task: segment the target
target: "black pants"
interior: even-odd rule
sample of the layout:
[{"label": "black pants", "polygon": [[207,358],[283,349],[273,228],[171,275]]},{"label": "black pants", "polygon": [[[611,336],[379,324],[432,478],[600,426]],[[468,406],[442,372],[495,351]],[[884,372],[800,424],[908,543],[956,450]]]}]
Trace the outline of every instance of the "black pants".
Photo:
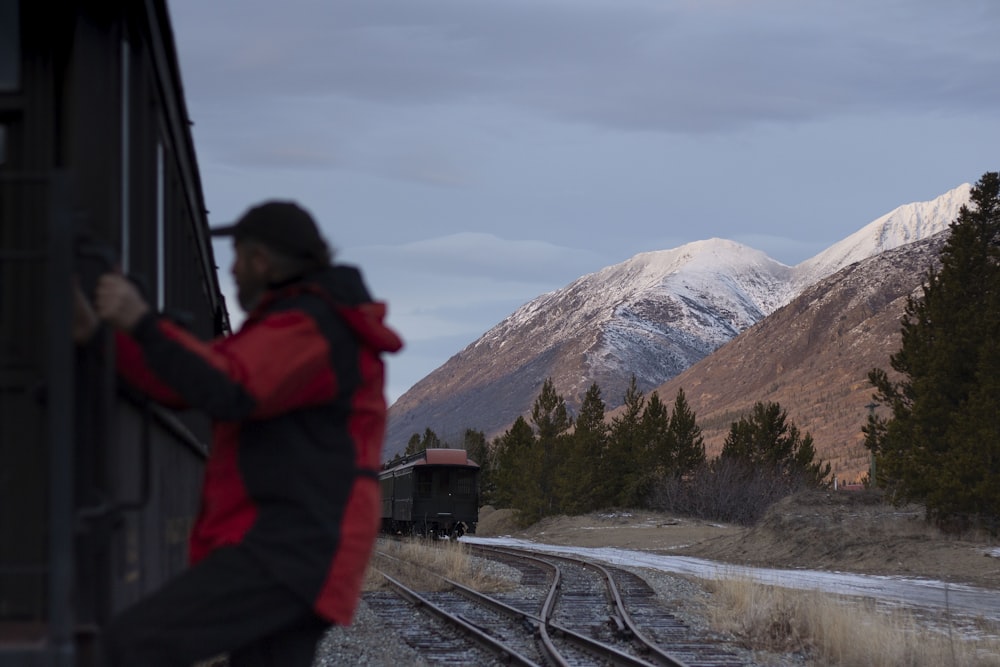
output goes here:
[{"label": "black pants", "polygon": [[109,667],[189,667],[191,663],[229,652],[231,667],[311,667],[318,642],[330,624],[315,615],[311,608],[277,581],[239,546],[219,549],[201,562],[169,582],[161,589],[127,609],[112,621],[104,634],[104,651]]}]

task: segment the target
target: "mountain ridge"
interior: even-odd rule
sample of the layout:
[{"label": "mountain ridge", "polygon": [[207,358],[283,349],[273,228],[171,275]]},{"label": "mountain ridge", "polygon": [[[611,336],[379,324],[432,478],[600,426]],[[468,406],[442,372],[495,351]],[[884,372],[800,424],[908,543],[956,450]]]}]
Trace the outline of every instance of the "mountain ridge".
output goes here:
[{"label": "mountain ridge", "polygon": [[918,297],[926,270],[939,266],[938,257],[948,235],[947,230],[850,265],[806,288],[800,295],[723,346],[654,390],[669,406],[681,388],[702,429],[709,458],[718,455],[731,425],[758,401],[779,403],[799,430],[813,435],[819,457],[831,463],[840,481],[857,481],[867,472],[869,461],[861,430],[866,421],[873,391],[866,377],[871,368],[881,367],[894,377],[889,361],[901,344],[900,322],[908,297]]},{"label": "mountain ridge", "polygon": [[588,387],[596,381],[610,410],[619,404],[633,374],[644,393],[669,382],[837,271],[946,229],[969,198],[970,184],[962,184],[934,200],[901,205],[811,258],[791,268],[752,248],[727,239],[706,239],[668,250],[649,251],[579,278],[563,288],[545,293],[526,303],[412,387],[391,406],[384,458],[402,450],[410,436],[431,427],[444,441],[460,442],[465,428],[481,429],[490,439],[529,411],[545,379],[551,378],[573,413]]}]

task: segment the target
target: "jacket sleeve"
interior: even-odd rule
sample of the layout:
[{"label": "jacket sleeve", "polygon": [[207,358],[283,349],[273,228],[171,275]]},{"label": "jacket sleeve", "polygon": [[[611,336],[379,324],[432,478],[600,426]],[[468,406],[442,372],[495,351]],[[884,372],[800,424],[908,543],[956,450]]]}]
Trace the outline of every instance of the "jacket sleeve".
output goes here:
[{"label": "jacket sleeve", "polygon": [[312,318],[300,311],[290,310],[268,315],[235,335],[206,344],[166,319],[147,314],[135,328],[131,336],[140,348],[149,374],[139,388],[148,389],[160,386],[160,391],[148,392],[157,401],[175,394],[186,406],[205,410],[210,417],[219,420],[236,420],[266,418],[294,409],[328,401],[337,394],[336,378],[330,366],[328,345]]},{"label": "jacket sleeve", "polygon": [[116,366],[120,377],[153,400],[161,404],[174,409],[184,409],[189,407],[181,396],[160,380],[150,368],[145,359],[143,351],[139,344],[130,336],[120,331],[115,331]]}]

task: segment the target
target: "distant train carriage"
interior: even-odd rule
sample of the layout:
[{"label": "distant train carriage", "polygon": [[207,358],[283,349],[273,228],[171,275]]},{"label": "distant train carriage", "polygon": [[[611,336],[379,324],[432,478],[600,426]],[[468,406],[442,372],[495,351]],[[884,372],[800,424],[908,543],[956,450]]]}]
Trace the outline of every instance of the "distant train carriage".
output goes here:
[{"label": "distant train carriage", "polygon": [[388,533],[434,537],[458,537],[466,533],[474,533],[478,519],[479,497],[479,465],[467,457],[466,450],[450,449],[428,449],[404,458],[394,466],[382,472],[379,477],[382,499],[382,529]]}]

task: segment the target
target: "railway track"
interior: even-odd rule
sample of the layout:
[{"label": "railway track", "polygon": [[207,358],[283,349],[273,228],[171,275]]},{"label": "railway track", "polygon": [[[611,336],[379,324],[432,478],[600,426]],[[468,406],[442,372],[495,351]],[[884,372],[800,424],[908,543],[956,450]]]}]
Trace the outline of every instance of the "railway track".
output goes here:
[{"label": "railway track", "polygon": [[[569,667],[596,665],[695,667],[736,667],[746,663],[709,641],[694,636],[685,625],[656,603],[654,592],[636,575],[580,559],[477,546],[473,549],[478,556],[500,561],[521,571],[521,585],[513,592],[490,596],[440,576],[448,590],[431,593],[416,592],[397,579],[382,573],[393,592],[366,597],[379,617],[399,624],[397,632],[431,664],[506,664]],[[434,621],[414,622],[413,610],[420,610],[433,617]]]}]

